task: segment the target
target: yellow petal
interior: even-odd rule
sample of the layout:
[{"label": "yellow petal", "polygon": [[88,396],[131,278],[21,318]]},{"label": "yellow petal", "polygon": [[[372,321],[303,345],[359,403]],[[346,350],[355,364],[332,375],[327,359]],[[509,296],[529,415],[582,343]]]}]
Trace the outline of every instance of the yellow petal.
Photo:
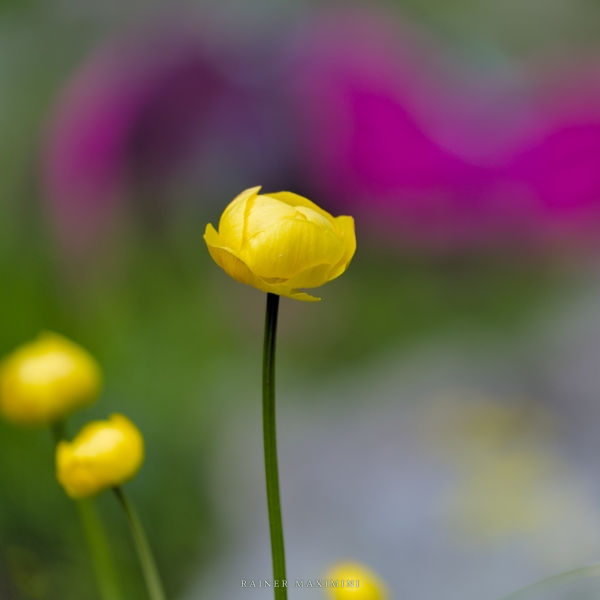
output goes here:
[{"label": "yellow petal", "polygon": [[252,201],[257,195],[262,186],[258,186],[246,190],[237,196],[226,208],[221,217],[219,224],[219,233],[222,237],[226,247],[230,248],[236,253],[238,253],[242,245],[245,233],[245,218],[247,211],[248,203]]},{"label": "yellow petal", "polygon": [[209,224],[206,229],[204,237],[211,255],[215,261],[226,273],[239,282],[258,287],[261,285],[262,280],[255,276],[241,260],[235,256],[234,251],[226,246],[220,234],[216,232],[213,226]]},{"label": "yellow petal", "polygon": [[292,289],[289,293],[279,294],[286,297],[297,300],[309,302],[316,302],[321,300],[321,298],[316,297],[300,291],[296,289]]},{"label": "yellow petal", "polygon": [[295,217],[276,222],[266,229],[246,241],[241,249],[240,256],[253,272],[262,277],[290,279],[306,269],[326,263],[333,267],[341,260],[345,249],[343,242],[330,225],[326,227],[309,220],[301,213],[296,213]]},{"label": "yellow petal", "polygon": [[345,249],[342,258],[328,274],[328,281],[336,278],[344,272],[353,258],[356,248],[356,239],[355,234],[354,219],[349,216],[339,216],[336,220],[341,233]]},{"label": "yellow petal", "polygon": [[329,273],[331,270],[331,265],[327,264],[323,264],[311,267],[302,271],[295,276],[286,281],[286,284],[294,288],[313,288],[321,286],[329,280]]},{"label": "yellow petal", "polygon": [[291,192],[284,191],[282,192],[264,194],[264,195],[278,200],[293,207],[303,207],[308,208],[316,212],[325,218],[330,222],[335,225],[335,218],[329,213],[321,208],[311,201],[304,197]]},{"label": "yellow petal", "polygon": [[278,283],[268,283],[253,273],[244,262],[233,253],[230,249],[223,246],[222,240],[211,224],[207,225],[204,238],[207,244],[211,256],[215,261],[226,273],[239,282],[252,286],[264,292],[276,294],[298,300],[307,301],[317,301],[321,299],[299,291],[286,284]]},{"label": "yellow petal", "polygon": [[258,195],[250,198],[245,206],[244,220],[243,239],[243,246],[252,238],[266,230],[274,224],[286,219],[292,219],[296,218],[297,213],[296,209],[284,203],[278,201],[265,195]]}]

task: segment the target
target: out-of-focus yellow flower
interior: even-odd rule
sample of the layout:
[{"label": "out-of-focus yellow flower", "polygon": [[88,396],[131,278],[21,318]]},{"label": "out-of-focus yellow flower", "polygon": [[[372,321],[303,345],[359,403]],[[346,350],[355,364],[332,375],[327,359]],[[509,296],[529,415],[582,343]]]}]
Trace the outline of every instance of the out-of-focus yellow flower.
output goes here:
[{"label": "out-of-focus yellow flower", "polygon": [[70,413],[94,402],[100,393],[102,382],[101,372],[98,364],[90,354],[78,345],[57,334],[44,332],[34,341],[20,347],[4,359],[0,367],[0,411],[8,421],[23,425],[34,425],[49,424],[65,417]]},{"label": "out-of-focus yellow flower", "polygon": [[318,287],[342,274],[350,263],[356,248],[356,243],[353,218],[348,216],[333,217],[306,198],[290,192],[283,192],[259,195],[260,186],[244,191],[231,202],[220,219],[218,233],[210,223],[204,235],[209,251],[215,262],[237,281],[253,286],[263,291],[305,301],[320,300],[297,289]]},{"label": "out-of-focus yellow flower", "polygon": [[94,421],[87,424],[79,433],[72,442],[62,441],[58,444],[56,452],[56,477],[71,498],[78,499],[92,497],[109,488],[118,486],[130,480],[137,474],[144,460],[144,443],[142,435],[135,425],[123,415],[113,413],[107,421]]},{"label": "out-of-focus yellow flower", "polygon": [[329,569],[326,575],[328,596],[333,600],[389,600],[389,593],[385,584],[376,574],[365,566],[358,563],[348,562],[340,562]]}]

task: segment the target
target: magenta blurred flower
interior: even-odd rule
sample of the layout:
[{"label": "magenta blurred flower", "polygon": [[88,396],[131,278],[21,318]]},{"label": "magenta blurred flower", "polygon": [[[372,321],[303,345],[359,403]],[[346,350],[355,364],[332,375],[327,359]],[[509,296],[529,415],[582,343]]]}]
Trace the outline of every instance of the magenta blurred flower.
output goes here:
[{"label": "magenta blurred flower", "polygon": [[51,217],[58,229],[60,240],[73,252],[89,249],[127,202],[135,200],[141,217],[161,221],[174,195],[193,195],[201,204],[221,184],[236,189],[250,179],[269,183],[271,173],[276,172],[285,154],[280,141],[285,136],[275,98],[248,59],[248,53],[231,42],[217,48],[208,44],[200,32],[189,26],[171,25],[128,33],[105,44],[74,76],[52,116],[43,158],[43,184],[51,205]]},{"label": "magenta blurred flower", "polygon": [[536,231],[538,241],[546,245],[567,242],[573,246],[598,248],[600,232],[600,69],[596,66],[584,69],[579,65],[568,74],[560,76],[554,74],[554,81],[548,86],[540,86],[536,127],[534,133],[525,137],[511,158],[504,176],[509,182],[522,190],[534,208],[533,214],[538,226]]},{"label": "magenta blurred flower", "polygon": [[87,250],[125,206],[133,207],[142,219],[162,223],[170,205],[186,200],[201,204],[212,196],[228,197],[258,181],[271,189],[299,189],[335,212],[356,214],[358,226],[386,232],[397,246],[424,251],[455,252],[480,249],[577,247],[600,238],[600,87],[600,78],[591,68],[567,85],[561,76],[550,89],[570,89],[569,95],[536,87],[536,76],[522,64],[482,74],[448,57],[448,51],[397,19],[364,10],[340,8],[313,14],[296,35],[259,35],[260,43],[251,49],[219,32],[208,39],[201,31],[179,24],[138,31],[109,41],[77,72],[54,113],[43,158],[44,186],[62,242],[74,251]]},{"label": "magenta blurred flower", "polygon": [[388,224],[391,234],[403,243],[445,247],[483,241],[489,236],[492,216],[484,198],[491,174],[485,166],[469,160],[435,137],[436,131],[458,146],[467,147],[469,132],[459,129],[444,131],[444,122],[449,116],[450,93],[436,78],[431,54],[410,30],[361,12],[341,11],[326,16],[309,27],[298,44],[292,93],[295,99],[301,125],[299,131],[306,149],[306,169],[318,187],[320,196],[354,204],[351,210],[362,211],[366,216]]},{"label": "magenta blurred flower", "polygon": [[396,21],[353,10],[338,10],[313,21],[302,34],[294,58],[290,96],[296,107],[306,172],[314,184],[313,197],[331,198],[343,205],[350,203],[359,223],[375,219],[377,228],[386,227],[391,237],[406,247],[439,250],[535,246],[543,242],[573,242],[580,232],[598,228],[600,169],[595,168],[600,147],[600,121],[596,118],[571,121],[548,120],[546,133],[540,138],[542,118],[530,91],[519,81],[517,69],[485,74],[474,73],[445,57],[446,53]]}]

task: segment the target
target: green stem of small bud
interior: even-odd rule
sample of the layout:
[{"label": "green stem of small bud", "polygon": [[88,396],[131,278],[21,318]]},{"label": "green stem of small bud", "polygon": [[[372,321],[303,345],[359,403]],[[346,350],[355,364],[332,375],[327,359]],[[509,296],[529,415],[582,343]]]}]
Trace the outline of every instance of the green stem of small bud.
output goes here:
[{"label": "green stem of small bud", "polygon": [[155,560],[141,521],[132,503],[126,495],[121,487],[115,487],[114,492],[125,513],[129,525],[136,550],[146,584],[149,596],[151,600],[166,600],[164,589],[156,564]]}]

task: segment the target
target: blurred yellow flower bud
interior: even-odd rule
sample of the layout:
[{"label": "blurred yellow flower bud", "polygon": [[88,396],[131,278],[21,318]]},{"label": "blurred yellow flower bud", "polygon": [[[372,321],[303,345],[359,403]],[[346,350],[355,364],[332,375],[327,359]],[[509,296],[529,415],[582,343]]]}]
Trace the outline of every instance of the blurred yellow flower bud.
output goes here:
[{"label": "blurred yellow flower bud", "polygon": [[142,435],[136,426],[123,415],[113,413],[107,421],[93,421],[84,426],[72,442],[62,441],[58,444],[56,452],[56,476],[68,495],[74,499],[82,499],[96,495],[109,488],[119,486],[133,478],[139,470],[144,460],[144,443]]},{"label": "blurred yellow flower bud", "polygon": [[204,235],[209,251],[215,262],[237,281],[254,286],[262,291],[306,301],[314,301],[319,299],[302,292],[297,288],[313,288],[318,287],[342,274],[350,263],[356,248],[353,217],[343,216],[335,218],[304,197],[288,192],[283,192],[259,195],[260,186],[243,192],[228,205],[220,220],[218,233],[210,223]]},{"label": "blurred yellow flower bud", "polygon": [[72,412],[94,402],[100,393],[102,382],[101,372],[98,364],[90,354],[78,345],[57,334],[47,332],[41,334],[36,340],[20,347],[2,361],[0,368],[0,411],[6,419],[14,423],[24,425],[36,425],[47,424],[62,419]]},{"label": "blurred yellow flower bud", "polygon": [[333,600],[389,600],[389,593],[384,583],[376,574],[366,567],[358,563],[346,562],[342,562],[335,565],[327,572],[326,577],[328,584],[327,589],[329,597]]}]

